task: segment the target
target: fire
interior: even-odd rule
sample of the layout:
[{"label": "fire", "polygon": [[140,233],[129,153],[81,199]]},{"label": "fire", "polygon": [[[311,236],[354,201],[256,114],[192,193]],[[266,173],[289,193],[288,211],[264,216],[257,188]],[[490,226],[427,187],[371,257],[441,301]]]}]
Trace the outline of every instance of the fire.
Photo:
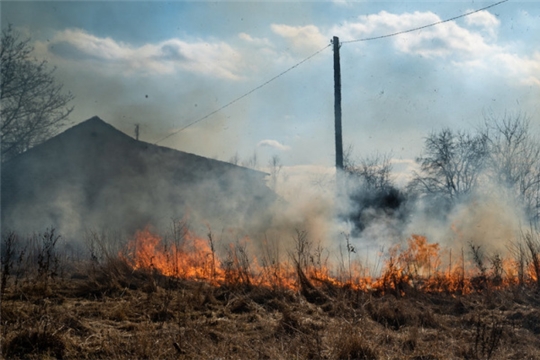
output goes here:
[{"label": "fire", "polygon": [[137,231],[133,239],[127,246],[125,253],[120,255],[135,269],[139,269],[154,270],[166,276],[208,281],[214,283],[225,278],[225,273],[222,269],[219,261],[214,255],[208,242],[195,236],[185,229],[180,238],[170,243],[165,243],[161,237],[152,233],[148,227],[143,230]]},{"label": "fire", "polygon": [[236,243],[228,245],[224,256],[218,257],[211,234],[204,240],[183,227],[174,240],[167,240],[151,232],[148,227],[137,232],[121,254],[124,260],[134,269],[154,271],[166,276],[207,282],[216,285],[230,285],[239,284],[298,290],[308,281],[312,287],[323,286],[344,287],[360,291],[371,291],[404,295],[409,291],[442,292],[453,294],[464,294],[482,290],[489,287],[494,289],[512,285],[537,282],[536,262],[519,263],[515,260],[496,256],[492,259],[490,268],[475,268],[470,261],[466,261],[464,249],[458,257],[448,250],[444,250],[436,243],[429,243],[426,237],[419,235],[412,235],[407,241],[405,246],[398,244],[389,249],[381,274],[374,276],[357,262],[350,262],[336,273],[332,272],[326,261],[320,261],[320,254],[307,252],[290,257],[287,261],[278,261],[267,254],[259,258],[247,253],[251,241],[247,237]]}]

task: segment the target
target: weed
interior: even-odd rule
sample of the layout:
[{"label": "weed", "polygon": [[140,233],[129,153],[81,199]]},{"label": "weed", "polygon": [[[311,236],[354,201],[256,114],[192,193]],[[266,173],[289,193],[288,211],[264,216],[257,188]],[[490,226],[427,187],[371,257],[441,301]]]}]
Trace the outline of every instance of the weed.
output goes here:
[{"label": "weed", "polygon": [[14,232],[9,232],[7,235],[2,237],[1,254],[1,264],[2,269],[0,291],[0,297],[2,297],[5,291],[9,277],[13,268],[14,263],[15,249],[18,239]]},{"label": "weed", "polygon": [[504,332],[504,326],[502,322],[492,317],[489,323],[482,319],[478,318],[474,321],[474,343],[464,355],[466,359],[476,360],[479,359],[484,359],[488,360],[492,358],[501,344]]},{"label": "weed", "polygon": [[290,255],[294,262],[296,267],[299,267],[303,272],[307,271],[310,261],[311,243],[308,238],[308,233],[305,231],[301,231],[297,229],[296,231],[295,244],[295,251],[290,253]]},{"label": "weed", "polygon": [[484,262],[484,254],[482,250],[480,245],[476,245],[470,241],[469,246],[473,259],[474,263],[479,271],[479,275],[476,276],[471,279],[474,288],[478,290],[482,290],[486,288],[487,284],[487,268]]},{"label": "weed", "polygon": [[525,244],[529,252],[530,260],[535,276],[537,285],[540,289],[540,242],[536,236],[536,239],[532,233],[533,232],[529,232],[524,235],[525,239]]},{"label": "weed", "polygon": [[4,351],[5,358],[28,358],[31,354],[43,356],[43,355],[47,355],[53,358],[62,359],[65,351],[65,345],[60,336],[49,332],[26,330],[15,335],[6,345]]},{"label": "weed", "polygon": [[379,359],[380,355],[374,346],[367,341],[366,339],[362,338],[360,334],[352,332],[344,335],[337,344],[334,357],[335,359],[360,360],[374,360]]},{"label": "weed", "polygon": [[522,243],[521,242],[517,244],[511,244],[510,251],[513,255],[516,260],[517,282],[520,287],[524,286],[526,282],[526,253]]},{"label": "weed", "polygon": [[208,233],[207,235],[211,252],[211,280],[214,281],[216,277],[216,265],[215,250],[215,246],[210,227],[208,227]]},{"label": "weed", "polygon": [[[455,357],[471,359],[528,358],[540,352],[538,319],[540,319],[533,261],[529,249],[522,245],[527,255],[520,297],[512,297],[513,287],[495,286],[497,275],[508,276],[499,256],[483,257],[489,302],[482,291],[464,293],[443,286],[428,288],[422,283],[440,275],[435,257],[419,241],[416,247],[393,253],[383,273],[386,277],[386,294],[337,281],[330,277],[324,249],[312,246],[305,232],[298,231],[294,251],[289,253],[291,266],[279,261],[279,246],[269,247],[261,261],[266,279],[281,279],[276,287],[259,286],[258,261],[248,253],[246,243],[241,242],[231,245],[225,263],[215,258],[216,270],[210,269],[211,251],[205,253],[207,274],[218,273],[219,282],[166,276],[149,268],[136,268],[121,253],[112,251],[103,244],[108,238],[98,234],[88,243],[89,253],[77,270],[86,275],[55,282],[55,258],[64,259],[56,242],[48,253],[42,237],[34,237],[29,254],[20,243],[8,257],[11,261],[7,272],[3,261],[2,270],[6,277],[2,302],[1,334],[3,358],[66,358],[157,358],[164,359],[187,358],[334,359],[403,359],[431,360]],[[357,272],[344,253],[344,280]],[[448,275],[456,278],[461,274],[458,266],[448,269]],[[214,235],[210,233],[204,245],[216,246]],[[48,278],[50,292],[37,291]],[[13,279],[16,273],[24,280],[19,287]],[[507,331],[504,321],[512,322],[512,331]],[[180,230],[175,243],[183,242]],[[40,254],[41,265],[32,263]],[[511,339],[514,346],[503,346]],[[172,245],[167,252],[173,254]]]},{"label": "weed", "polygon": [[247,252],[246,245],[238,241],[236,244],[231,244],[227,250],[227,257],[224,263],[225,277],[225,283],[235,286],[245,286],[250,287],[252,283],[251,278],[250,261]]},{"label": "weed", "polygon": [[414,314],[412,309],[407,309],[404,305],[389,298],[388,298],[383,301],[375,302],[370,302],[366,304],[366,309],[373,320],[386,327],[388,327],[394,330],[399,330],[402,326],[409,325],[414,325],[416,322],[416,314]]},{"label": "weed", "polygon": [[60,236],[54,234],[56,229],[52,228],[41,235],[41,242],[38,248],[37,260],[38,268],[38,278],[46,283],[47,283],[49,279],[53,280],[58,275],[59,263],[59,258],[55,248]]},{"label": "weed", "polygon": [[491,278],[491,284],[494,286],[499,286],[502,284],[503,278],[503,261],[501,256],[497,253],[497,254],[493,255],[489,260],[491,264],[492,271]]}]

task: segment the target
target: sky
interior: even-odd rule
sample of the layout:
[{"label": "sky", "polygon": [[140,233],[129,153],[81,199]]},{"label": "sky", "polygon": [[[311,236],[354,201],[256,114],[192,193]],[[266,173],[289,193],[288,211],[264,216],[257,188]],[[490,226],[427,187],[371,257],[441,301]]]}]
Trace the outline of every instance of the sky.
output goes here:
[{"label": "sky", "polygon": [[[129,135],[134,135],[135,124],[140,124],[140,140],[226,161],[236,155],[244,160],[256,153],[259,166],[264,167],[272,156],[278,155],[283,165],[298,172],[317,169],[331,169],[335,161],[334,128],[333,55],[330,40],[337,35],[343,44],[340,49],[342,86],[343,136],[345,147],[352,146],[354,158],[390,153],[396,170],[401,176],[414,167],[414,159],[421,154],[425,137],[430,133],[448,127],[455,130],[474,131],[488,114],[496,117],[518,113],[527,115],[536,131],[540,122],[540,1],[508,1],[490,9],[419,31],[371,41],[348,41],[385,35],[441,21],[490,5],[497,1],[341,1],[312,1],[244,2],[125,1],[1,2],[1,25],[4,29],[9,22],[24,37],[30,37],[35,56],[56,67],[55,76],[75,97],[71,126],[96,115]],[[300,62],[297,66],[269,83],[264,84]]]}]

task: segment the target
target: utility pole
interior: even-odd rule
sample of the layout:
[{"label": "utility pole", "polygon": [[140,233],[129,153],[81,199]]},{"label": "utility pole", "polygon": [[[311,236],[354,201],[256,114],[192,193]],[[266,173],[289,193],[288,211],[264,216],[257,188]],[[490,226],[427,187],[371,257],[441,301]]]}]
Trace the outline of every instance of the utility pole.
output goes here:
[{"label": "utility pole", "polygon": [[135,139],[138,140],[139,140],[139,124],[135,124]]},{"label": "utility pole", "polygon": [[334,60],[333,64],[334,68],[334,98],[335,102],[334,106],[335,122],[335,136],[336,158],[336,174],[338,180],[339,178],[338,173],[343,170],[343,153],[342,130],[342,121],[341,98],[341,86],[340,63],[340,54],[339,52],[340,46],[338,37],[334,36],[332,42],[333,44]]}]

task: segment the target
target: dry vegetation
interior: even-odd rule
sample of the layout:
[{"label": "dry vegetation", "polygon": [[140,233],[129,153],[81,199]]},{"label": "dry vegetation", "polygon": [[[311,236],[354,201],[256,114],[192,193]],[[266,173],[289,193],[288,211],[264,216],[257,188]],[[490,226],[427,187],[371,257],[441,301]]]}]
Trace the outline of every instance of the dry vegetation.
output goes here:
[{"label": "dry vegetation", "polygon": [[[154,267],[135,269],[127,259],[102,249],[99,256],[92,250],[89,259],[75,261],[55,250],[57,236],[51,231],[22,246],[16,246],[20,240],[12,233],[3,238],[1,333],[3,357],[33,359],[61,358],[66,359],[194,359],[485,359],[540,359],[540,294],[536,283],[529,281],[517,281],[502,287],[496,286],[495,275],[487,265],[480,275],[486,277],[482,287],[473,287],[470,293],[462,294],[458,291],[431,291],[411,285],[411,272],[392,277],[395,284],[370,290],[358,290],[350,283],[339,283],[317,279],[302,260],[307,250],[300,246],[292,257],[296,266],[297,288],[258,285],[246,267],[242,276],[230,277],[218,284],[162,275]],[[392,266],[402,270],[397,260]],[[237,260],[238,267],[247,265]]]}]

